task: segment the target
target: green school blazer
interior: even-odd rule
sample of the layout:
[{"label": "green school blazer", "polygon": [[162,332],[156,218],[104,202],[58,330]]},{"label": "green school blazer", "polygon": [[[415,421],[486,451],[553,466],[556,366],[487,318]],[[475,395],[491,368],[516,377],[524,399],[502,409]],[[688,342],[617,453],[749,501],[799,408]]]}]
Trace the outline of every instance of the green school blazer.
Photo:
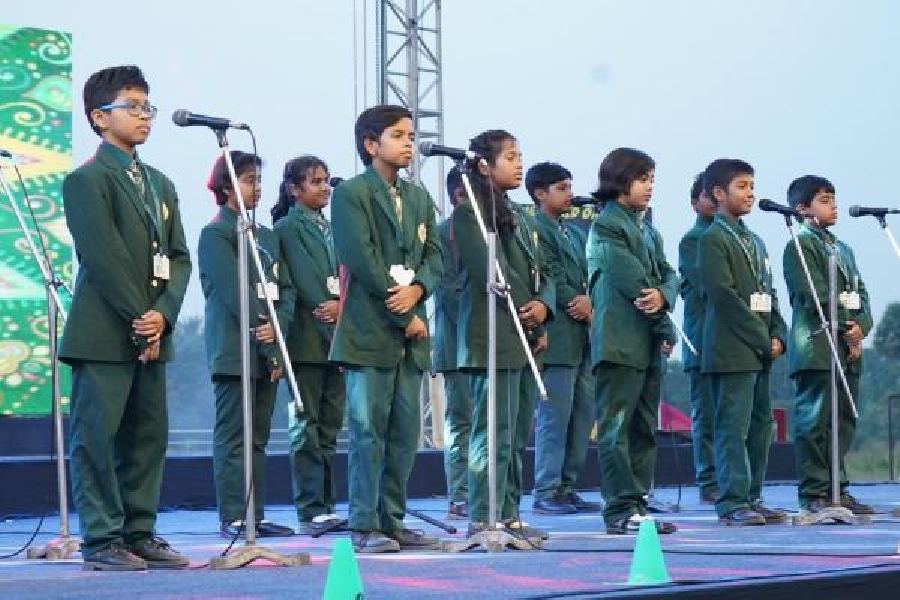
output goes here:
[{"label": "green school blazer", "polygon": [[[825,312],[826,319],[830,314],[828,275],[828,259],[831,252],[836,250],[838,254],[837,293],[854,290],[854,279],[861,303],[859,310],[848,310],[838,303],[837,312],[841,333],[846,329],[845,323],[849,320],[857,321],[867,336],[873,326],[873,320],[868,293],[857,266],[854,254],[850,246],[834,237],[830,232],[801,224],[798,234],[800,245],[811,274],[815,290]],[[820,328],[821,322],[794,244],[790,242],[785,248],[783,256],[783,267],[793,313],[792,322],[788,344],[788,353],[791,376],[803,370],[830,370],[831,355],[825,335],[820,334],[810,339],[810,334]],[[842,361],[846,364],[848,347],[842,336],[836,341]],[[862,373],[862,358],[847,365],[848,373]]]},{"label": "green school blazer", "polygon": [[[683,327],[685,334],[698,352],[702,347],[702,340],[704,305],[704,299],[699,283],[699,275],[697,265],[697,251],[699,238],[712,221],[706,221],[698,216],[693,227],[684,235],[679,244],[679,270],[681,277],[680,292],[684,305]],[[699,358],[694,355],[684,343],[682,349],[682,362],[685,371],[692,369],[699,368],[700,364]]]},{"label": "green school blazer", "polygon": [[580,364],[589,335],[589,323],[576,321],[566,311],[568,304],[575,296],[588,294],[587,285],[587,261],[585,253],[586,236],[578,227],[565,220],[556,222],[538,209],[535,219],[541,249],[547,265],[547,272],[554,283],[556,292],[556,317],[548,326],[549,345],[542,357],[543,365],[576,367]]},{"label": "green school blazer", "polygon": [[[772,275],[764,242],[739,220],[720,214],[700,237],[698,243],[697,265],[700,285],[706,299],[701,348],[701,372],[706,373],[759,371],[771,363],[771,338],[777,338],[784,343],[786,339],[786,326],[778,307],[777,295],[772,284]],[[768,313],[750,311],[750,296],[760,290],[772,294],[772,311]],[[753,261],[753,268],[739,241],[732,235],[731,230],[744,236]]]},{"label": "green school blazer", "polygon": [[333,246],[307,210],[295,205],[275,224],[274,229],[279,239],[282,256],[296,290],[296,300],[290,331],[287,337],[288,346],[292,361],[310,364],[326,364],[335,326],[321,322],[313,316],[313,310],[325,301],[337,299],[339,295],[330,293],[328,287],[328,277],[337,278],[338,272]]},{"label": "green school blazer", "polygon": [[[333,361],[347,365],[391,368],[399,364],[404,352],[413,352],[415,363],[422,371],[430,368],[430,339],[406,340],[405,329],[415,314],[427,324],[425,301],[440,281],[442,254],[437,235],[433,202],[427,191],[415,184],[398,178],[396,185],[402,200],[402,226],[398,219],[386,183],[371,166],[364,173],[344,182],[335,189],[332,204],[332,222],[335,250],[341,273],[341,314],[335,330],[329,357]],[[385,305],[389,288],[397,284],[388,273],[392,265],[404,265],[415,272],[414,281],[426,290],[416,307],[405,315],[393,314]]]},{"label": "green school blazer", "polygon": [[[665,311],[672,311],[677,299],[679,278],[665,258],[662,237],[650,222],[644,222],[637,211],[625,208],[615,201],[608,201],[593,221],[588,238],[586,252],[588,265],[589,285],[593,307],[593,320],[590,333],[592,363],[595,367],[603,361],[647,370],[652,358],[659,360],[658,347],[662,340],[675,341],[674,333]],[[640,296],[640,289],[658,288],[665,299],[664,309],[654,315],[647,315],[637,309],[632,302]]]},{"label": "green school blazer", "polygon": [[[94,157],[68,175],[63,182],[63,198],[68,228],[72,236],[79,266],[73,293],[74,297],[65,327],[60,350],[60,358],[68,364],[82,360],[118,362],[128,362],[136,359],[140,353],[131,340],[132,321],[151,309],[159,311],[166,318],[166,329],[161,340],[160,361],[173,359],[172,331],[177,321],[191,271],[191,262],[184,235],[176,191],[171,181],[155,168],[145,165],[146,191],[154,190],[160,203],[160,236],[153,225],[136,186],[125,170],[132,157],[108,143],[102,143]],[[170,260],[170,277],[168,281],[153,277],[153,256],[158,250],[153,244],[162,245]]]},{"label": "green school blazer", "polygon": [[435,372],[453,371],[457,369],[457,329],[460,298],[462,291],[462,277],[457,264],[456,245],[451,233],[452,215],[438,225],[438,235],[442,250],[442,277],[434,292],[434,320],[435,326],[433,348],[432,367]]},{"label": "green school blazer", "polygon": [[[226,206],[222,206],[214,219],[201,230],[198,249],[199,277],[206,303],[205,307],[204,332],[208,367],[211,375],[241,375],[240,340],[240,305],[238,271],[238,238],[236,228],[239,214]],[[258,224],[254,230],[267,280],[278,285],[278,299],[274,304],[283,334],[290,329],[295,297],[295,293],[288,269],[284,268],[277,237],[270,229]],[[258,360],[251,361],[253,377],[262,377],[268,372],[264,366],[267,360],[274,360],[279,366],[284,364],[277,343],[261,344],[251,336],[251,350]],[[257,285],[260,280],[252,256],[249,256],[248,268],[250,285],[249,294],[251,327],[259,326],[263,322],[258,315],[268,315],[265,299],[259,298]]]},{"label": "green school blazer", "polygon": [[[452,219],[452,229],[458,254],[458,264],[462,278],[462,293],[460,297],[457,336],[457,361],[460,369],[487,369],[487,246],[478,226],[472,205],[468,203],[455,208]],[[497,235],[497,258],[508,284],[515,308],[519,308],[531,300],[540,300],[548,309],[547,321],[552,321],[556,307],[554,282],[549,278],[543,259],[533,219],[522,208],[504,197],[497,202],[507,202],[516,219],[516,228],[511,234]],[[501,369],[520,369],[528,363],[505,299],[497,298],[497,366]],[[530,343],[545,332],[546,324],[526,333]],[[482,215],[487,219],[489,214],[482,206]]]}]

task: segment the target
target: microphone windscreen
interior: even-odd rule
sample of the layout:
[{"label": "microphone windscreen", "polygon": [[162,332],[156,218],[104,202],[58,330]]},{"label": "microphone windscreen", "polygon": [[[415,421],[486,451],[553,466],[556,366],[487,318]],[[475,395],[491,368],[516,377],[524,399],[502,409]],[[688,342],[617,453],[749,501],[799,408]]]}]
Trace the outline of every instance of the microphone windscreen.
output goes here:
[{"label": "microphone windscreen", "polygon": [[189,125],[189,118],[191,114],[190,111],[184,109],[180,109],[173,112],[172,119],[175,124],[179,126],[185,126]]},{"label": "microphone windscreen", "polygon": [[856,217],[860,216],[860,206],[856,205],[855,205],[849,207],[849,215],[852,217]]}]

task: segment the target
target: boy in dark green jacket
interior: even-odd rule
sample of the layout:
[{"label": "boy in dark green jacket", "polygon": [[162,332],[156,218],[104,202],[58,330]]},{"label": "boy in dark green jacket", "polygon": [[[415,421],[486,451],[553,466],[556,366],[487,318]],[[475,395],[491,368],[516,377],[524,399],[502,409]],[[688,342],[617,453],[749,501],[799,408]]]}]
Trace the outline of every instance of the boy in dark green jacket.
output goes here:
[{"label": "boy in dark green jacket", "polygon": [[543,370],[542,374],[548,393],[548,401],[539,404],[535,432],[535,470],[534,511],[543,514],[569,514],[577,512],[600,512],[602,504],[587,501],[575,492],[574,487],[585,460],[590,432],[595,420],[594,377],[590,360],[589,334],[592,310],[587,284],[586,237],[582,230],[562,217],[570,210],[572,197],[572,174],[560,165],[553,163],[539,163],[528,169],[525,181],[526,187],[537,207],[535,222],[548,273],[556,287],[556,317],[548,327],[548,349],[542,355]]},{"label": "boy in dark green jacket", "polygon": [[431,364],[425,300],[438,284],[441,273],[441,250],[437,235],[433,202],[425,189],[398,177],[399,170],[410,165],[415,134],[410,112],[403,107],[384,105],[368,109],[359,116],[355,128],[357,149],[366,171],[335,188],[332,210],[334,243],[340,270],[342,304],[329,358],[345,367],[350,444],[349,465],[349,523],[355,548],[360,552],[390,552],[405,548],[432,548],[437,541],[405,527],[406,487],[416,454],[420,428],[419,396],[423,373]]},{"label": "boy in dark green jacket", "polygon": [[[786,246],[783,257],[783,266],[793,312],[788,348],[790,372],[796,386],[793,416],[796,460],[799,483],[798,492],[801,507],[814,512],[831,505],[831,393],[830,376],[831,354],[825,334],[817,333],[821,325],[815,303],[817,297],[828,319],[830,312],[829,285],[829,255],[837,257],[838,322],[841,336],[835,340],[854,401],[858,402],[859,382],[862,370],[862,341],[873,327],[869,296],[858,269],[852,249],[834,236],[830,229],[838,220],[834,185],[823,177],[807,175],[793,181],[788,188],[788,201],[804,218],[798,233],[799,243],[814,283],[815,297],[810,290],[793,242]],[[843,385],[838,381],[839,441],[841,505],[857,514],[873,514],[873,508],[860,502],[850,494],[844,459],[853,439],[856,423]]]},{"label": "boy in dark green jacket", "polygon": [[[215,218],[201,230],[198,248],[199,277],[205,299],[204,332],[208,366],[214,386],[216,399],[216,420],[213,435],[213,465],[221,536],[232,537],[243,529],[245,500],[240,324],[240,303],[238,273],[238,239],[237,228],[240,217],[239,204],[224,161],[221,156],[215,163],[208,185],[220,208]],[[270,433],[278,380],[283,374],[283,361],[268,311],[261,281],[252,258],[248,254],[250,321],[253,331],[251,338],[251,361],[253,424],[253,485],[256,527],[260,537],[293,535],[293,529],[264,520],[266,480],[266,447]],[[256,224],[254,231],[259,252],[282,331],[289,330],[295,295],[291,280],[283,265],[277,238],[268,228]],[[260,197],[259,176],[260,160],[256,155],[233,150],[231,155],[243,200],[248,211],[255,209]]]},{"label": "boy in dark green jacket", "polygon": [[[711,223],[717,207],[703,190],[702,172],[695,179],[690,192],[691,205],[697,216],[694,226],[684,235],[679,244],[679,269],[681,276],[681,295],[684,302],[683,328],[686,336],[697,352],[702,346],[704,299],[700,288],[697,268],[697,248],[699,237]],[[712,504],[717,496],[713,439],[714,411],[708,385],[700,369],[700,360],[691,350],[688,345],[683,343],[682,362],[690,380],[692,435],[695,478],[699,491],[701,503]]]},{"label": "boy in dark green jacket", "polygon": [[[463,519],[468,517],[467,502],[468,453],[472,414],[472,403],[469,390],[468,375],[457,368],[457,327],[460,297],[462,285],[457,263],[456,245],[451,233],[452,213],[437,227],[443,255],[443,267],[441,281],[434,294],[435,311],[434,316],[435,327],[432,362],[433,370],[442,374],[445,394],[444,460],[448,494],[448,519]],[[458,166],[448,171],[446,183],[448,196],[454,208],[467,199]]]},{"label": "boy in dark green jacket", "polygon": [[779,311],[765,244],[740,219],[751,212],[754,201],[753,168],[743,160],[719,159],[710,164],[704,172],[704,190],[717,205],[717,213],[713,222],[699,238],[697,260],[698,278],[706,300],[701,349],[701,371],[707,378],[715,410],[714,430],[716,474],[719,494],[715,505],[721,522],[727,525],[761,525],[785,521],[785,512],[762,505],[761,492],[774,431],[769,386],[770,363],[783,354],[787,328]]},{"label": "boy in dark green jacket", "polygon": [[73,499],[82,526],[84,569],[119,570],[186,567],[189,562],[154,533],[168,434],[165,363],[172,358],[172,334],[184,297],[191,269],[174,184],[160,172],[141,162],[134,149],[147,140],[157,109],[147,101],[148,85],[137,66],[107,67],[90,76],[84,87],[84,111],[93,130],[104,139],[95,156],[64,179],[63,190],[65,213],[79,263],[72,304],[61,345],[60,358],[73,368],[70,429]]},{"label": "boy in dark green jacket", "polygon": [[[644,218],[652,195],[655,162],[646,154],[636,149],[618,148],[605,157],[599,169],[599,189],[595,195],[604,205],[592,223],[586,249],[593,314],[590,343],[596,382],[601,488],[606,504],[604,515],[607,534],[634,534],[647,516],[646,497],[652,482],[656,459],[655,431],[658,417],[663,355],[670,354],[676,340],[666,313],[676,303],[679,281],[675,272],[666,260],[660,233]],[[656,525],[658,533],[674,533],[675,524],[658,521]]]},{"label": "boy in dark green jacket", "polygon": [[336,494],[334,482],[333,459],[337,445],[337,436],[343,424],[345,400],[345,381],[340,367],[327,361],[339,307],[339,282],[331,225],[321,211],[330,202],[329,170],[322,160],[313,156],[302,156],[286,162],[278,201],[272,212],[282,253],[297,293],[294,312],[287,343],[304,408],[303,412],[289,411],[290,457],[295,506],[297,510],[301,533],[315,533],[326,528],[333,531],[341,519],[335,513]]}]

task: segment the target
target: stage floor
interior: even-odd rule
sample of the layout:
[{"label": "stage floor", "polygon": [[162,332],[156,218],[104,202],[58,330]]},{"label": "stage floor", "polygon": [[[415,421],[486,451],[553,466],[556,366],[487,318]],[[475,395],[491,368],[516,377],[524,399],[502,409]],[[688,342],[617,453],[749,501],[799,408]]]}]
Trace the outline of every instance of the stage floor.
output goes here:
[{"label": "stage floor", "polygon": [[[367,598],[510,598],[593,597],[625,588],[635,537],[606,536],[599,515],[549,517],[532,514],[530,496],[523,500],[523,519],[553,532],[543,551],[510,551],[494,554],[474,551],[469,553],[405,552],[391,555],[357,556]],[[861,573],[856,568],[889,565],[892,569],[880,572],[900,586],[900,518],[891,516],[891,510],[900,506],[900,484],[855,486],[853,493],[882,510],[869,526],[828,526],[798,527],[785,525],[745,528],[728,528],[718,525],[713,508],[699,505],[696,488],[683,488],[680,513],[663,517],[678,524],[679,532],[662,539],[669,574],[675,583],[718,582],[747,579],[788,585],[803,574],[849,569],[848,575]],[[194,570],[174,572],[104,573],[82,571],[79,559],[50,563],[15,558],[0,561],[0,598],[31,599],[66,598],[145,598],[183,600],[281,598],[321,598],[335,534],[316,539],[298,536],[260,542],[282,552],[310,552],[313,565],[297,568],[281,568],[260,564],[235,571],[211,571],[201,566],[228,544],[216,534],[217,520],[214,511],[171,511],[159,515],[158,533],[191,558]],[[0,555],[12,552],[27,540],[38,520],[29,518],[0,522]],[[794,485],[775,485],[766,487],[765,498],[769,505],[797,509]],[[445,500],[410,500],[410,506],[436,518],[444,518]],[[290,506],[267,506],[267,519],[296,526],[296,515]],[[679,495],[675,488],[657,491],[657,498],[674,503]],[[671,585],[665,592],[698,591],[691,585]],[[46,519],[43,531],[57,532],[58,518]],[[434,533],[434,529],[413,518],[407,525]],[[586,497],[599,500],[599,493],[587,492]],[[451,523],[464,531],[466,523],[457,521]],[[41,534],[37,541],[49,540],[53,535]],[[770,600],[778,596],[770,590],[764,594]],[[760,597],[735,593],[728,597]],[[11,493],[9,481],[2,493]],[[865,595],[865,586],[855,589]]]}]

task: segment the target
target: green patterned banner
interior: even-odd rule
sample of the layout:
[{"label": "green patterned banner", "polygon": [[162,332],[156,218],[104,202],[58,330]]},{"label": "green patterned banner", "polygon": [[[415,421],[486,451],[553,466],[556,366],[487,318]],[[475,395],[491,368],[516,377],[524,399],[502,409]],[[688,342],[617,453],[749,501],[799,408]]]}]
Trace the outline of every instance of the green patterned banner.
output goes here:
[{"label": "green patterned banner", "polygon": [[[71,55],[71,37],[68,33],[0,24],[0,148],[10,151],[22,174],[43,241],[55,268],[63,280],[70,283],[72,274],[72,248],[63,213],[61,190],[63,179],[71,168],[72,116]],[[6,196],[0,192],[0,414],[37,415],[50,413],[50,370],[46,297],[40,270],[31,253]],[[8,160],[0,158],[1,174],[9,185],[29,227],[33,226],[20,185]],[[69,369],[62,368],[62,390],[64,407],[69,402]],[[37,242],[37,233],[32,229],[32,238]]]}]

